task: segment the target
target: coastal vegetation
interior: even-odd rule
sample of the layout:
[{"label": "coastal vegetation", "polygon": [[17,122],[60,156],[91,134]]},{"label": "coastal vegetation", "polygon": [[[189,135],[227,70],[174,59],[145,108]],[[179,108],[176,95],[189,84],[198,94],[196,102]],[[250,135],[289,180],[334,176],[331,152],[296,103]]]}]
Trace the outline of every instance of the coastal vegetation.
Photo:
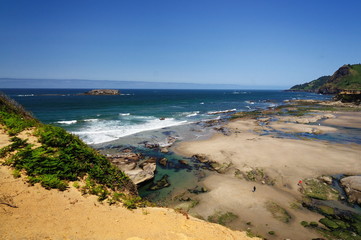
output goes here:
[{"label": "coastal vegetation", "polygon": [[349,64],[341,67],[331,76],[324,76],[310,82],[302,84],[296,85],[290,88],[291,91],[304,91],[320,93],[325,94],[334,94],[339,93],[346,90],[361,90],[361,64],[355,64],[351,65]]},{"label": "coastal vegetation", "polygon": [[[44,188],[49,189],[56,188],[62,191],[69,187],[69,182],[76,181],[76,186],[85,194],[93,194],[98,196],[99,202],[108,199],[110,203],[121,202],[128,208],[134,208],[145,204],[138,196],[136,187],[124,173],[116,167],[111,164],[107,158],[88,146],[76,136],[69,133],[63,129],[55,126],[43,124],[36,119],[20,105],[15,102],[4,95],[0,95],[0,123],[11,137],[11,144],[5,147],[0,150],[0,157],[5,159],[4,164],[13,168],[13,174],[15,178],[25,174],[27,181],[31,184],[40,183]],[[37,141],[32,143],[28,138],[23,138],[19,137],[20,133],[27,130]]]}]

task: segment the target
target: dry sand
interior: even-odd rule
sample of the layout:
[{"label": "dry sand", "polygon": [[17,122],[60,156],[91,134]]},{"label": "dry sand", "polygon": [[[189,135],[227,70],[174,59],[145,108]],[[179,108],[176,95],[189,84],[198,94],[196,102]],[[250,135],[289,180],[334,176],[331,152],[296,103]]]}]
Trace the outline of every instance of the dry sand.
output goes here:
[{"label": "dry sand", "polygon": [[[250,228],[252,231],[270,239],[309,239],[319,237],[316,233],[301,226],[300,221],[317,221],[322,217],[303,208],[297,210],[289,206],[301,198],[297,183],[301,179],[325,175],[342,174],[361,174],[361,146],[356,144],[334,144],[321,141],[283,139],[270,136],[262,136],[258,134],[262,129],[275,127],[279,130],[298,132],[305,128],[314,128],[320,131],[336,131],[332,127],[310,126],[303,124],[279,122],[272,123],[268,126],[260,126],[257,121],[248,119],[233,121],[226,126],[233,132],[230,136],[216,135],[210,139],[202,141],[184,142],[177,146],[177,153],[188,156],[196,154],[205,154],[210,160],[222,163],[232,163],[231,168],[224,174],[214,174],[206,178],[203,183],[210,191],[199,196],[200,203],[191,211],[206,218],[216,211],[231,211],[240,218],[229,225],[236,229]],[[235,177],[236,169],[244,170],[258,168],[277,181],[274,186],[270,186],[241,179]],[[270,201],[275,202],[289,212],[292,217],[291,223],[284,223],[277,220],[266,209],[265,204]],[[336,125],[341,122],[346,126],[360,127],[361,120],[360,113],[349,113],[345,114],[337,114],[337,118],[325,120]],[[275,231],[278,236],[269,236],[268,231]],[[251,192],[255,185],[257,192]],[[251,226],[246,224],[251,221]]]},{"label": "dry sand", "polygon": [[[39,185],[29,186],[22,178],[14,179],[9,168],[0,165],[0,239],[16,240],[21,239],[109,239],[147,240],[202,239],[212,239],[217,240],[222,239],[243,240],[250,239],[244,232],[234,231],[220,225],[210,223],[178,213],[171,209],[161,208],[147,208],[130,211],[120,206],[110,206],[106,203],[102,204],[97,201],[95,196],[82,196],[78,190],[72,187],[63,192],[56,190],[46,190]],[[3,147],[9,144],[9,139],[0,126],[0,146]],[[29,132],[19,136],[30,137]],[[36,141],[32,137],[31,141]]]}]

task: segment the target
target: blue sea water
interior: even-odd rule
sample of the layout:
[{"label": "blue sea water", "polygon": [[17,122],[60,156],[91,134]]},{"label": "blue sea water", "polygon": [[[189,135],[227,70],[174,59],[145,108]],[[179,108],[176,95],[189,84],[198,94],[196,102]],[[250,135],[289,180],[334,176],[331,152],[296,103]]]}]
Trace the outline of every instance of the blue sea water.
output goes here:
[{"label": "blue sea water", "polygon": [[44,123],[57,125],[77,135],[89,144],[102,144],[129,136],[147,131],[189,124],[200,121],[220,118],[226,114],[213,114],[217,112],[230,110],[235,111],[248,111],[276,106],[282,104],[284,100],[301,99],[327,99],[331,97],[312,93],[258,90],[128,90],[121,90],[121,95],[113,96],[100,96],[76,95],[85,92],[90,89],[1,89],[4,93],[17,101]]}]

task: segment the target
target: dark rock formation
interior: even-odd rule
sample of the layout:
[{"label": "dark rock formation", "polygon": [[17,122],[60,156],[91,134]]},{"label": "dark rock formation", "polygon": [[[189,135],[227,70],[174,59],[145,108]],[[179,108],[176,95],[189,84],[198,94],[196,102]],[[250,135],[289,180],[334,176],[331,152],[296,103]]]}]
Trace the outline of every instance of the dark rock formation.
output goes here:
[{"label": "dark rock formation", "polygon": [[188,189],[188,192],[195,194],[197,194],[204,193],[208,191],[205,187],[195,186],[197,187],[191,188],[193,189]]},{"label": "dark rock formation", "polygon": [[202,163],[208,163],[209,161],[209,159],[207,159],[207,156],[203,154],[196,154],[192,156],[193,159]]},{"label": "dark rock formation", "polygon": [[119,90],[109,89],[94,89],[96,90],[92,90],[84,93],[81,95],[120,95],[120,94]]},{"label": "dark rock formation", "polygon": [[170,184],[168,180],[169,177],[166,173],[160,180],[152,184],[149,188],[149,190],[154,190],[152,191],[158,190],[163,188],[171,186],[170,185]]}]

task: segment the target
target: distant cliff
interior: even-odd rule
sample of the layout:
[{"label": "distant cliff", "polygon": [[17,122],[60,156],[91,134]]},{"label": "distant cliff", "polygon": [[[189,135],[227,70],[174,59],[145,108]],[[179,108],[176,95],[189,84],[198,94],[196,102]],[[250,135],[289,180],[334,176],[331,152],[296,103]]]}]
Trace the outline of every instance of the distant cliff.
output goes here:
[{"label": "distant cliff", "polygon": [[341,67],[331,76],[324,76],[310,82],[294,86],[290,88],[290,91],[304,91],[320,93],[325,94],[334,94],[339,93],[346,90],[361,90],[361,64],[356,64],[352,65],[348,64]]}]

